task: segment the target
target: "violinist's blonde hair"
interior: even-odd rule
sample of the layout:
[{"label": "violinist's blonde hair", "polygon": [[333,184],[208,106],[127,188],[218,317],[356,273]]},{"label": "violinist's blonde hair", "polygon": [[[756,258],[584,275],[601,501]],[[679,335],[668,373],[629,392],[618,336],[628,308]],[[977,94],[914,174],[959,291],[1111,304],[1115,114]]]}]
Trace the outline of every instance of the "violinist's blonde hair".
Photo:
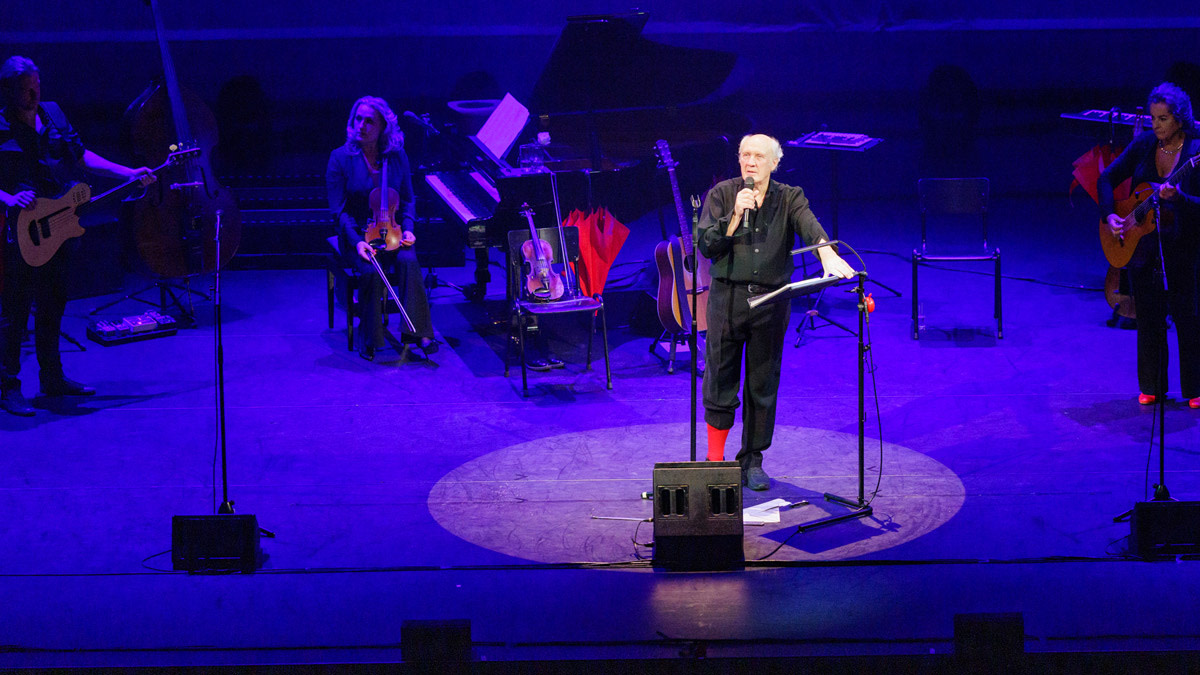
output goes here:
[{"label": "violinist's blonde hair", "polygon": [[357,153],[361,151],[354,129],[354,117],[359,107],[365,105],[378,113],[384,122],[384,127],[380,132],[378,144],[378,149],[381,154],[403,150],[404,140],[403,133],[399,126],[397,117],[384,99],[373,96],[363,96],[352,105],[346,126],[346,148],[352,153]]}]

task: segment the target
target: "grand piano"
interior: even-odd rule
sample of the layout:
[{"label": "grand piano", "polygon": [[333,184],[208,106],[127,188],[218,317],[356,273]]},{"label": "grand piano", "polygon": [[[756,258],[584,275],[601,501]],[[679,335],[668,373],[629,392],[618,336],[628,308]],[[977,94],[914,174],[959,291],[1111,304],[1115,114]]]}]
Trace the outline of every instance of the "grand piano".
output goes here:
[{"label": "grand piano", "polygon": [[505,247],[509,230],[528,227],[519,207],[530,204],[537,227],[553,227],[573,209],[587,210],[602,206],[628,224],[656,206],[654,145],[661,138],[678,147],[717,144],[730,162],[735,158],[726,138],[736,138],[749,127],[744,117],[723,111],[706,99],[729,77],[737,58],[734,54],[653,43],[641,35],[649,15],[642,11],[625,14],[569,17],[533,90],[529,107],[530,121],[521,137],[527,139],[545,131],[552,138],[543,167],[524,169],[509,162],[510,153],[493,153],[477,138],[454,139],[457,167],[426,174],[426,182],[451,213],[451,220],[466,228],[468,245],[476,250],[476,292],[480,297],[489,279],[487,247]]}]

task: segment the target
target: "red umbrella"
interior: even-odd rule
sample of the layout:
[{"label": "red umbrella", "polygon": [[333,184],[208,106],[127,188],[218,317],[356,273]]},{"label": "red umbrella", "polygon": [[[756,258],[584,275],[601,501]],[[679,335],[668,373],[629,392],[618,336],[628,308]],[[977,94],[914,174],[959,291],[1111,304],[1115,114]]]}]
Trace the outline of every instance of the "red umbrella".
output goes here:
[{"label": "red umbrella", "polygon": [[[1101,172],[1115,160],[1121,151],[1106,143],[1097,145],[1072,162],[1074,169],[1072,173],[1074,179],[1068,193],[1073,192],[1076,187],[1083,187],[1092,199],[1098,202],[1097,181]],[[1129,198],[1131,186],[1131,181],[1127,180],[1113,190],[1115,198],[1119,201]]]},{"label": "red umbrella", "polygon": [[579,279],[581,290],[588,295],[602,294],[609,271],[620,249],[629,235],[629,229],[621,223],[606,210],[602,208],[585,216],[577,211],[573,212],[568,218],[567,225],[577,225],[580,233],[580,266]]}]

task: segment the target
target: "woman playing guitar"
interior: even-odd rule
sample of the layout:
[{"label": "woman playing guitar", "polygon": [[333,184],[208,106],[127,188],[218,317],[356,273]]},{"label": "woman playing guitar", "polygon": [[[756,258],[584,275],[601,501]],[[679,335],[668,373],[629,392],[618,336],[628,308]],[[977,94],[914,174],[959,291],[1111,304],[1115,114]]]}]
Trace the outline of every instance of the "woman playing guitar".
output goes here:
[{"label": "woman playing guitar", "polygon": [[36,413],[23,396],[19,376],[21,347],[32,305],[36,304],[35,342],[42,393],[49,396],[92,395],[95,390],[65,377],[59,351],[59,332],[67,300],[66,278],[69,267],[65,250],[41,266],[32,266],[20,257],[13,230],[21,211],[35,208],[39,199],[55,198],[71,185],[70,176],[77,167],[92,174],[126,180],[138,180],[147,185],[156,179],[149,167],[132,168],[116,164],[86,149],[59,105],[41,101],[40,72],[31,59],[15,55],[0,65],[0,94],[4,106],[0,112],[0,202],[7,211],[8,230],[0,233],[9,243],[4,249],[3,293],[0,297],[0,407],[14,415],[31,416]]},{"label": "woman playing guitar", "polygon": [[[360,310],[356,341],[360,355],[373,361],[375,349],[385,345],[381,314],[381,302],[384,286],[370,261],[374,256],[384,269],[392,268],[399,277],[397,292],[416,331],[404,339],[417,343],[427,355],[437,350],[428,304],[414,247],[415,239],[412,229],[415,218],[415,208],[409,161],[403,147],[403,138],[395,114],[383,99],[366,95],[352,105],[346,127],[346,142],[331,153],[327,168],[327,188],[330,207],[335,216],[342,250],[355,252],[351,260],[364,282],[359,299]],[[388,186],[380,185],[385,163],[387,168]]]},{"label": "woman playing guitar", "polygon": [[[1100,176],[1097,187],[1103,219],[1102,238],[1109,237],[1108,248],[1133,247],[1128,262],[1132,292],[1137,308],[1137,360],[1140,404],[1151,404],[1166,393],[1166,314],[1172,315],[1178,337],[1181,391],[1191,408],[1200,408],[1200,317],[1198,313],[1197,260],[1200,255],[1200,174],[1190,170],[1200,149],[1200,132],[1197,128],[1188,96],[1173,83],[1162,83],[1151,92],[1148,100],[1153,130],[1138,135],[1126,149]],[[1135,186],[1131,200],[1114,205],[1113,187],[1130,178]]]}]

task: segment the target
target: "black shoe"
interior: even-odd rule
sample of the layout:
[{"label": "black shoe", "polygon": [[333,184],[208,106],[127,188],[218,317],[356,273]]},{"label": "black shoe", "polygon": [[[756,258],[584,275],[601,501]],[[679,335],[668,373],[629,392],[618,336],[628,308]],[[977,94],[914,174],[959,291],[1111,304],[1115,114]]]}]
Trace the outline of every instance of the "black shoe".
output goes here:
[{"label": "black shoe", "polygon": [[14,415],[26,417],[30,417],[36,414],[34,409],[18,389],[3,391],[0,395],[0,408]]},{"label": "black shoe", "polygon": [[547,353],[545,360],[550,368],[565,368],[565,363],[555,355],[552,353]]},{"label": "black shoe", "polygon": [[438,351],[439,347],[439,344],[437,340],[429,338],[421,338],[418,345],[426,357]]},{"label": "black shoe", "polygon": [[530,370],[541,372],[549,371],[552,367],[550,363],[544,359],[537,357],[527,356],[525,360],[525,367]]},{"label": "black shoe", "polygon": [[41,391],[46,396],[90,396],[96,394],[96,390],[93,388],[62,376],[60,379],[41,383]]},{"label": "black shoe", "polygon": [[742,471],[742,481],[744,485],[755,491],[764,491],[770,488],[770,478],[760,466],[753,466]]}]

